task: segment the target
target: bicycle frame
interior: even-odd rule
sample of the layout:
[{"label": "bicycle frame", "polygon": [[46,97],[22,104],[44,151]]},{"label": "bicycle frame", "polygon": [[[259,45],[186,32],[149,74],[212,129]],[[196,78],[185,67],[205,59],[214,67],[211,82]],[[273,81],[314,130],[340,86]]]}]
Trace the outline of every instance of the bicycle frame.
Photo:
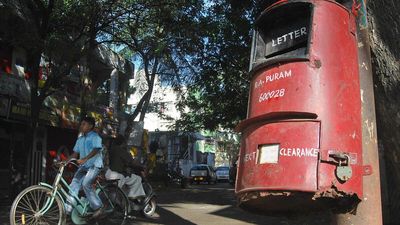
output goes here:
[{"label": "bicycle frame", "polygon": [[[43,207],[38,213],[42,215],[46,213],[50,208],[54,202],[55,197],[58,195],[61,199],[64,205],[66,200],[70,195],[69,193],[71,189],[69,185],[62,176],[64,171],[65,166],[71,162],[69,160],[66,164],[61,166],[53,183],[53,185],[50,185],[44,182],[40,182],[39,185],[47,187],[51,189],[51,193],[50,198],[47,199]],[[72,195],[76,203],[73,207],[78,211],[79,215],[84,216],[88,215],[89,202],[82,199],[75,195]],[[100,191],[104,191],[103,186],[96,180],[96,193],[97,195]],[[109,202],[112,209],[114,206],[107,194],[106,195],[107,201]]]}]

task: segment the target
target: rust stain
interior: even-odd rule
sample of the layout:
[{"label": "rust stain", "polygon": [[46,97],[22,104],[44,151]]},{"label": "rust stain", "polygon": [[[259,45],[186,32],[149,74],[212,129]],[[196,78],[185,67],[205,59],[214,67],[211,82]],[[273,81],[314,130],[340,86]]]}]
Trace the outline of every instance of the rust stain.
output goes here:
[{"label": "rust stain", "polygon": [[352,214],[356,214],[358,204],[362,201],[361,200],[355,193],[351,192],[347,192],[339,190],[333,183],[330,188],[323,190],[320,191],[316,193],[315,194],[312,199],[315,200],[329,199],[336,200],[334,199],[339,200],[337,203],[336,207],[332,209],[334,210],[332,211],[342,213],[344,212]]},{"label": "rust stain", "polygon": [[289,196],[292,194],[291,192],[283,191],[282,192],[278,191],[263,191],[257,192],[259,191],[255,191],[251,192],[247,192],[242,194],[239,198],[240,198],[240,202],[244,202],[255,199],[271,196]]}]

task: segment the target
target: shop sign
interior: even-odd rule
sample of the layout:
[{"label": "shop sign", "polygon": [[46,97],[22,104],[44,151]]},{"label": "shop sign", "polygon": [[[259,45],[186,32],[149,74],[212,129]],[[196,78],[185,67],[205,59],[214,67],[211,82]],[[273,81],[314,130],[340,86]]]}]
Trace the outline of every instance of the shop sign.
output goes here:
[{"label": "shop sign", "polygon": [[[22,103],[18,102],[12,102],[11,107],[10,117],[14,119],[20,120],[27,121],[31,118],[31,109],[29,104]],[[40,111],[39,116],[39,120],[43,122],[44,124],[53,126],[57,126],[59,123],[59,118],[53,111],[52,113],[50,109],[46,108],[45,108]]]}]

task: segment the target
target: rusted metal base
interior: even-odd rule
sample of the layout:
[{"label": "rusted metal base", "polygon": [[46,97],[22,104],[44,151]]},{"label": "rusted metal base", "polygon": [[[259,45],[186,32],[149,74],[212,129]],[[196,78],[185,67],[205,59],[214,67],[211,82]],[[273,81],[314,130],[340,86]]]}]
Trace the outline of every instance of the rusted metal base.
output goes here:
[{"label": "rusted metal base", "polygon": [[335,186],[325,191],[316,193],[298,192],[272,191],[256,191],[246,192],[238,195],[239,208],[240,207],[245,210],[257,213],[263,213],[261,214],[276,216],[292,214],[301,214],[306,212],[310,212],[330,210],[335,213],[349,213],[356,214],[357,206],[360,201],[356,194],[342,192],[337,190]]}]

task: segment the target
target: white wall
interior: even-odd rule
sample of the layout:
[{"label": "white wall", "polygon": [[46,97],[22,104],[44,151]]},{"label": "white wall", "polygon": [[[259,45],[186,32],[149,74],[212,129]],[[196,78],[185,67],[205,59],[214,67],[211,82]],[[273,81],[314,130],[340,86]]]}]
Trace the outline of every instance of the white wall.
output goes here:
[{"label": "white wall", "polygon": [[[174,124],[175,120],[180,118],[180,112],[176,109],[175,105],[178,101],[179,97],[178,93],[174,91],[171,87],[162,87],[158,79],[156,79],[151,99],[151,104],[157,103],[161,106],[162,105],[165,107],[160,107],[158,111],[162,111],[164,115],[169,117],[173,120],[161,119],[158,112],[148,112],[145,117],[144,124],[144,129],[151,131],[159,130],[160,131],[169,131],[168,127]],[[142,71],[139,71],[135,77],[136,78],[130,82],[132,86],[136,87],[137,91],[129,97],[128,101],[128,105],[136,105],[144,94],[147,89],[147,84]]]}]

